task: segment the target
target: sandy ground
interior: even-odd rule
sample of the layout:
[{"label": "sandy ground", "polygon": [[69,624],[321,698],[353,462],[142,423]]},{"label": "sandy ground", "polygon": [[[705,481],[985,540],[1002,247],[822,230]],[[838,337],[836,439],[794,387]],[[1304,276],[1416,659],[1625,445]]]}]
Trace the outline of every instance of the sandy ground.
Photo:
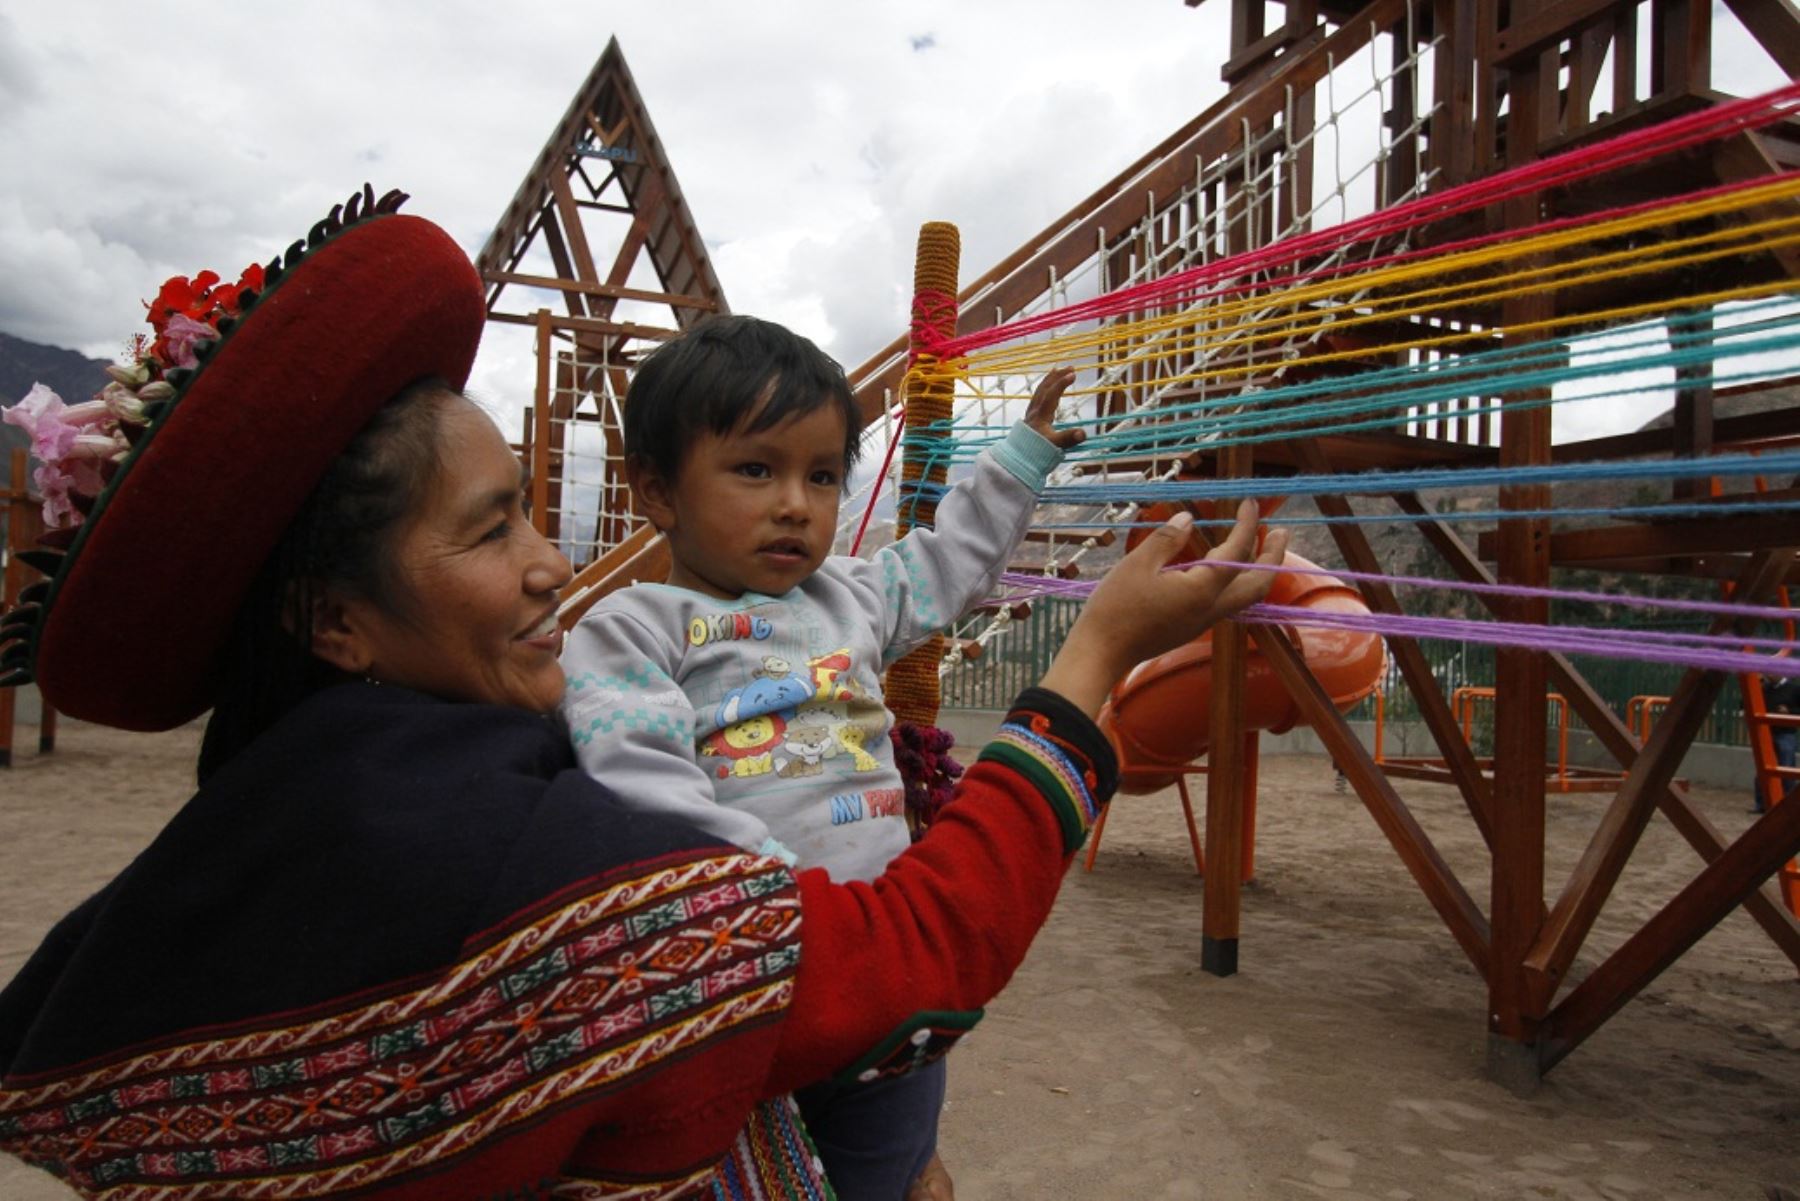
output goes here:
[{"label": "sandy ground", "polygon": [[[1485,1080],[1484,989],[1353,795],[1338,795],[1325,759],[1295,756],[1264,759],[1257,880],[1246,893],[1239,975],[1219,980],[1199,970],[1201,896],[1174,795],[1120,800],[1093,875],[1075,869],[1026,966],[953,1059],[942,1143],[964,1201],[1011,1198],[1545,1198],[1550,1199],[1763,1198],[1770,1183],[1800,1189],[1800,989],[1794,969],[1743,914],[1735,914],[1554,1072],[1534,1096],[1522,1100]],[[134,736],[69,722],[52,757],[35,756],[35,730],[21,729],[16,767],[0,774],[0,978],[8,978],[52,921],[123,865],[185,797],[198,733]],[[1653,824],[1582,961],[1593,963],[1697,870],[1698,858],[1659,820]],[[1477,899],[1487,897],[1478,837],[1451,789],[1401,781],[1401,791]],[[1552,798],[1550,880],[1559,881],[1598,819],[1600,798]],[[49,1178],[0,1157],[0,1199],[34,1201],[69,1196]],[[1736,831],[1749,822],[1738,794],[1700,792],[1698,800],[1721,829]]]}]

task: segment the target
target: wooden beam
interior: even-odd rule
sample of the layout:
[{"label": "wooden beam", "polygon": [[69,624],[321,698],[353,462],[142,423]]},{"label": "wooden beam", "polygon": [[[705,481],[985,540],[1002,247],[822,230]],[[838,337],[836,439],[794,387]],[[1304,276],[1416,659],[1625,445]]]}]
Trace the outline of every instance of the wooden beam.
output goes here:
[{"label": "wooden beam", "polygon": [[[1695,736],[1709,715],[1727,676],[1722,671],[1686,671],[1573,870],[1524,964],[1540,997],[1547,1005],[1580,949],[1630,857],[1660,797],[1664,796]],[[1733,593],[1740,603],[1759,603],[1766,598],[1794,559],[1792,550],[1759,556]],[[1713,634],[1730,633],[1737,623],[1728,617],[1713,622]]]},{"label": "wooden beam", "polygon": [[[1713,147],[1713,163],[1720,179],[1730,182],[1768,178],[1782,173],[1783,167],[1771,157],[1763,139],[1754,131],[1746,131],[1715,143]],[[1743,211],[1738,221],[1750,223],[1776,218],[1791,218],[1795,209],[1794,202],[1761,204]],[[1800,250],[1791,244],[1769,247],[1766,252],[1780,265],[1783,272],[1790,277],[1800,276]]]},{"label": "wooden beam", "polygon": [[[648,238],[648,223],[646,217],[640,212],[625,235],[608,275],[606,285],[615,288],[623,288]],[[602,311],[596,314],[609,316],[615,305],[612,301],[595,307]]]},{"label": "wooden beam", "polygon": [[[1599,695],[1562,655],[1551,655],[1550,668],[1557,690],[1563,694],[1597,739],[1622,767],[1629,768],[1642,748],[1609,703]],[[1729,841],[1694,804],[1683,788],[1672,783],[1657,801],[1660,812],[1706,863],[1715,860],[1727,847]],[[1749,893],[1744,902],[1746,912],[1800,971],[1800,921],[1772,892]]]},{"label": "wooden beam", "polygon": [[1528,16],[1517,18],[1494,37],[1491,61],[1496,66],[1506,67],[1535,56],[1579,34],[1589,25],[1611,17],[1618,11],[1635,5],[1638,0],[1555,0]]},{"label": "wooden beam", "polygon": [[[585,283],[598,283],[596,267],[567,174],[562,172],[552,172],[548,180],[554,207],[560,219],[560,227],[569,251],[574,269],[573,279]],[[571,311],[576,314],[595,315],[590,308],[574,307]]]},{"label": "wooden beam", "polygon": [[1651,92],[1657,95],[1692,95],[1709,88],[1711,0],[1657,0],[1650,7],[1652,26]]},{"label": "wooden beam", "polygon": [[559,623],[566,630],[572,628],[585,612],[611,591],[639,581],[662,582],[667,576],[671,564],[667,540],[652,526],[644,526],[635,531],[625,542],[598,558],[577,574],[563,590],[564,600],[558,614]]},{"label": "wooden beam", "polygon": [[1028,530],[1022,539],[1027,542],[1044,543],[1079,543],[1091,538],[1097,546],[1110,546],[1116,541],[1117,533],[1115,529],[1095,526],[1083,529],[1059,528],[1051,530],[1037,529]]},{"label": "wooden beam", "polygon": [[[1672,428],[1659,428],[1559,444],[1552,449],[1552,462],[1581,462],[1640,457],[1668,453],[1673,447]],[[1792,407],[1726,417],[1715,417],[1713,428],[1714,444],[1721,447],[1800,435],[1800,404]],[[1800,386],[1800,375],[1780,379],[1716,389],[1714,402],[1738,396],[1778,392],[1783,389]]]},{"label": "wooden beam", "polygon": [[[1609,570],[1648,575],[1676,575],[1699,579],[1731,580],[1739,577],[1749,556],[1718,555],[1674,558],[1651,558],[1614,560],[1609,562]],[[1800,565],[1789,572],[1783,583],[1789,587],[1800,588]]]},{"label": "wooden beam", "polygon": [[492,283],[511,284],[566,292],[572,291],[619,300],[632,300],[664,304],[675,309],[683,307],[707,311],[716,311],[718,306],[714,301],[701,297],[653,291],[613,285],[494,270],[482,272],[483,279]]},{"label": "wooden beam", "polygon": [[[1387,641],[1389,652],[1393,655],[1471,815],[1491,852],[1493,845],[1492,790],[1445,699],[1431,666],[1413,639],[1390,637]],[[1361,526],[1334,522],[1328,527],[1348,567],[1366,575],[1381,575],[1382,567]],[[1359,589],[1372,608],[1381,613],[1398,614],[1403,610],[1391,588],[1378,580],[1361,581]],[[1316,445],[1303,443],[1297,448],[1308,472],[1327,475],[1333,467]],[[1315,498],[1316,507],[1326,516],[1350,517],[1352,508],[1343,497],[1323,495]]]},{"label": "wooden beam", "polygon": [[[558,330],[569,330],[651,340],[666,340],[680,331],[666,328],[572,316],[552,316],[551,326]],[[502,323],[534,326],[538,323],[535,315],[496,313],[488,314],[488,320]]]},{"label": "wooden beam", "polygon": [[1548,1017],[1542,1053],[1545,1070],[1560,1061],[1736,907],[1759,890],[1763,882],[1800,851],[1800,788],[1795,788],[1765,814],[1576,987]]},{"label": "wooden beam", "polygon": [[[1630,524],[1555,533],[1547,539],[1550,562],[1560,565],[1680,555],[1752,552],[1800,545],[1800,512],[1777,512],[1759,516],[1752,522],[1737,514],[1712,518],[1685,518],[1657,524]],[[1493,533],[1483,533],[1478,543],[1481,558],[1492,558],[1499,541]]]},{"label": "wooden beam", "polygon": [[[579,282],[578,269],[562,233],[554,208],[546,208],[537,230],[559,276],[572,282]],[[572,316],[586,316],[588,312],[585,295],[574,287],[562,292],[568,314]],[[497,288],[489,299],[489,319],[495,319],[495,306],[503,289]]]},{"label": "wooden beam", "polygon": [[[1629,769],[1642,749],[1636,738],[1617,714],[1564,655],[1554,653],[1547,656],[1549,671],[1556,687],[1600,743],[1621,767]],[[1671,783],[1658,802],[1663,815],[1708,863],[1722,853],[1728,842],[1689,799],[1683,789]],[[1800,969],[1800,921],[1772,896],[1752,892],[1745,902],[1747,911],[1794,964]],[[1416,525],[1458,575],[1468,582],[1489,584],[1497,582],[1494,576],[1483,566],[1449,528],[1429,518]],[[1428,518],[1426,509],[1414,494],[1397,495],[1394,500],[1409,513]],[[1493,597],[1479,595],[1489,610],[1498,610]]]},{"label": "wooden beam", "polygon": [[1800,9],[1790,0],[1725,0],[1726,7],[1789,78],[1800,78]]},{"label": "wooden beam", "polygon": [[1428,120],[1430,161],[1437,172],[1437,186],[1450,187],[1470,179],[1473,171],[1474,142],[1471,133],[1475,102],[1475,32],[1476,8],[1474,0],[1434,0],[1433,29],[1443,41],[1442,51],[1433,58],[1435,105]]},{"label": "wooden beam", "polygon": [[1292,44],[1307,31],[1284,24],[1273,31],[1263,35],[1240,49],[1236,49],[1221,70],[1221,78],[1228,83],[1232,83],[1252,69],[1261,66],[1281,52],[1291,49]]},{"label": "wooden beam", "polygon": [[1375,763],[1309,669],[1285,632],[1274,626],[1256,626],[1252,632],[1258,648],[1364,804],[1424,894],[1479,974],[1488,975],[1490,932],[1486,918],[1387,779],[1380,765]]}]

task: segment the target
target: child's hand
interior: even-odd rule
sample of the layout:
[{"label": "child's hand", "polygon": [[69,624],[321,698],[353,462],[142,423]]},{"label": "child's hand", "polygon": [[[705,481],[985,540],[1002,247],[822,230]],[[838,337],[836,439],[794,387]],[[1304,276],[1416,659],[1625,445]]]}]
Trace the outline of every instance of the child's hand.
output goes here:
[{"label": "child's hand", "polygon": [[[1192,516],[1184,511],[1158,529],[1113,568],[1092,595],[1041,683],[1056,692],[1094,716],[1115,683],[1136,664],[1186,643],[1220,621],[1267,595],[1275,576],[1269,572],[1240,570],[1256,544],[1257,508],[1247,499],[1240,507],[1232,533],[1198,563],[1182,570],[1164,571],[1165,565],[1188,544]],[[1269,532],[1256,564],[1279,565],[1287,547],[1287,531],[1280,529]]]},{"label": "child's hand", "polygon": [[1035,389],[1024,417],[1024,422],[1035,431],[1060,449],[1066,451],[1081,443],[1085,438],[1085,432],[1078,429],[1057,430],[1052,427],[1058,402],[1076,376],[1076,370],[1068,367],[1056,367],[1046,374]]}]

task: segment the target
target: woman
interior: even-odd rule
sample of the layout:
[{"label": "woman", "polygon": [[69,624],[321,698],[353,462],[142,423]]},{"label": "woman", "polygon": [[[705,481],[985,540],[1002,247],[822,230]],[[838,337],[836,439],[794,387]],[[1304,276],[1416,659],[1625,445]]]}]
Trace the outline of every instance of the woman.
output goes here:
[{"label": "woman", "polygon": [[[1268,576],[1211,567],[1162,573],[1186,527],[1162,529],[1099,589],[1039,688],[1027,691],[929,836],[872,885],[840,886],[621,808],[574,768],[565,742],[544,717],[561,693],[554,608],[569,566],[523,516],[519,465],[494,426],[459,394],[485,316],[480,279],[445,233],[365,191],[259,276],[171,281],[150,314],[158,335],[97,410],[37,403],[25,419],[52,456],[39,480],[85,512],[46,586],[5,623],[0,660],[69,714],[140,730],[171,727],[212,706],[196,795],[129,869],[59,924],[0,997],[0,1147],[61,1175],[86,1196],[648,1197],[825,1194],[785,1095],[804,1082],[898,1073],[942,1055],[1014,969],[1049,910],[1064,867],[1113,787],[1113,756],[1090,720],[1121,673],[1256,598]],[[1255,536],[1248,514],[1212,558],[1244,560]]]}]

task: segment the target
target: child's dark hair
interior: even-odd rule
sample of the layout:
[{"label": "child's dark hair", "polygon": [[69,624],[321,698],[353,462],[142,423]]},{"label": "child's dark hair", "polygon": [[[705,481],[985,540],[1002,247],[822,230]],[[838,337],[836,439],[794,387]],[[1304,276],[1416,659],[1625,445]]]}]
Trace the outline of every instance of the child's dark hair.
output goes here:
[{"label": "child's dark hair", "polygon": [[807,339],[776,324],[751,317],[723,315],[706,318],[648,355],[639,366],[626,395],[623,418],[623,441],[626,458],[641,460],[667,479],[676,479],[688,448],[703,431],[722,436],[740,427],[758,433],[831,403],[845,418],[844,464],[846,477],[860,456],[861,417],[841,366]]},{"label": "child's dark hair", "polygon": [[331,464],[258,573],[236,616],[221,657],[214,709],[206,727],[197,770],[202,781],[309,694],[346,677],[311,652],[313,604],[325,586],[375,602],[404,617],[412,601],[394,570],[393,542],[408,515],[418,511],[440,467],[438,431],[447,400],[461,394],[439,379],[417,382],[386,402]]}]

